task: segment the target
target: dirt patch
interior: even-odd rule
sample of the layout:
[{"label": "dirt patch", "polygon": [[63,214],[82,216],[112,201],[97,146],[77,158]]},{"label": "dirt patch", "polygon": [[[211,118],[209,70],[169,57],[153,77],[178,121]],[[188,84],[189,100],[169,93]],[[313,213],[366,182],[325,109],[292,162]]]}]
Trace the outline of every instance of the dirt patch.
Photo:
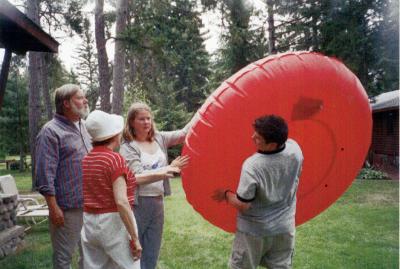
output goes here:
[{"label": "dirt patch", "polygon": [[391,196],[393,195],[382,193],[376,193],[372,194],[369,194],[365,196],[365,201],[366,203],[375,204],[398,204],[398,198],[396,197]]}]

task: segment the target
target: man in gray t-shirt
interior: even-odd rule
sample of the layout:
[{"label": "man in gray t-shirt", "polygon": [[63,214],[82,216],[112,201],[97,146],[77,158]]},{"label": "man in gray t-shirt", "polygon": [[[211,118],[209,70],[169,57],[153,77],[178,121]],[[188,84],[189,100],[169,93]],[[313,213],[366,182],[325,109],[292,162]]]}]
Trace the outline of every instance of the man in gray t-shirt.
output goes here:
[{"label": "man in gray t-shirt", "polygon": [[297,143],[293,139],[288,139],[288,128],[286,123],[280,116],[268,115],[256,119],[254,125],[255,132],[252,137],[258,150],[243,163],[238,189],[236,193],[229,190],[220,189],[215,191],[213,198],[218,201],[226,201],[239,210],[237,225],[230,263],[230,267],[234,269],[248,269],[255,268],[259,265],[269,268],[291,268],[294,247],[296,195],[303,159],[302,151]]}]

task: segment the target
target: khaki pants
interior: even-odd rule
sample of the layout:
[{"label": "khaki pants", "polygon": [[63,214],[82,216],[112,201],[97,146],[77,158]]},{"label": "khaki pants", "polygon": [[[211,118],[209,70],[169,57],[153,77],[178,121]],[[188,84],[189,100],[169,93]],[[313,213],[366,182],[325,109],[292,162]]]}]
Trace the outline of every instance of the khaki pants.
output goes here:
[{"label": "khaki pants", "polygon": [[258,265],[271,269],[288,269],[292,268],[292,261],[295,239],[294,233],[279,234],[272,236],[254,236],[238,231],[237,230],[233,244],[232,252],[229,264],[232,269],[255,269]]},{"label": "khaki pants", "polygon": [[77,247],[78,247],[80,255],[78,260],[79,268],[82,269],[83,267],[83,259],[81,246],[80,241],[80,234],[82,226],[82,219],[83,209],[70,209],[64,211],[64,226],[58,227],[54,226],[49,220],[50,235],[52,243],[53,251],[53,269],[70,269],[71,265],[72,257]]}]

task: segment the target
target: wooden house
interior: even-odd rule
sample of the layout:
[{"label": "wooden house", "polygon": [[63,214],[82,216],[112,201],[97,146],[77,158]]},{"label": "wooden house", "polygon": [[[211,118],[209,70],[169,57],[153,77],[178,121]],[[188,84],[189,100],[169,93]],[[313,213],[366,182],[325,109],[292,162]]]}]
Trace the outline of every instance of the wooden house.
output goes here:
[{"label": "wooden house", "polygon": [[371,101],[371,106],[373,115],[373,126],[372,139],[368,159],[371,165],[378,169],[388,173],[393,178],[398,178],[399,174],[399,90],[383,93],[375,97]]}]

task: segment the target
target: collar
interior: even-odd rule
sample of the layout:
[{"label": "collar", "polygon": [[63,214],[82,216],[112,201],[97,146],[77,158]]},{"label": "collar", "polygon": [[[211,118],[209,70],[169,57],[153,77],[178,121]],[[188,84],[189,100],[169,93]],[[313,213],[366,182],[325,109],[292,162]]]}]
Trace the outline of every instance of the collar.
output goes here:
[{"label": "collar", "polygon": [[[62,122],[66,124],[74,125],[75,126],[74,122],[70,120],[66,117],[63,115],[56,113],[55,112],[54,117],[55,119]],[[80,119],[79,122],[81,121]]]},{"label": "collar", "polygon": [[114,151],[109,148],[103,145],[101,145],[93,147],[92,151],[95,152],[112,152]]},{"label": "collar", "polygon": [[267,155],[271,155],[274,154],[281,152],[285,149],[286,145],[287,144],[283,144],[283,146],[275,150],[271,151],[264,151],[258,150],[257,152],[261,154]]}]

